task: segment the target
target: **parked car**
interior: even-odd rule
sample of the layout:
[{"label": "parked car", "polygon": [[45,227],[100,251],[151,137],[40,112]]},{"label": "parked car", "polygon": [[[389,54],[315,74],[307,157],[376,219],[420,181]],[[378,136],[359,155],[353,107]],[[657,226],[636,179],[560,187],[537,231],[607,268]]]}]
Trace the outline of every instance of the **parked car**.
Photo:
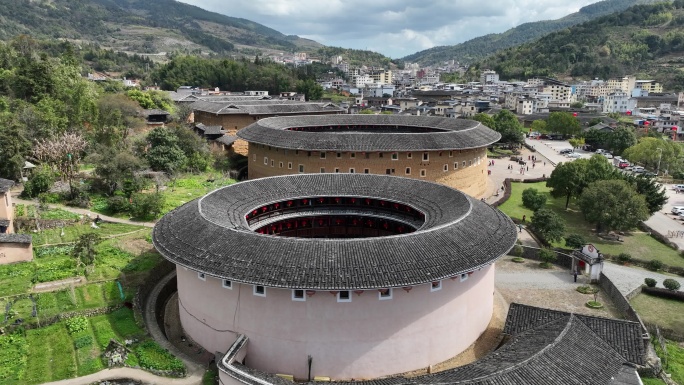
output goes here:
[{"label": "parked car", "polygon": [[600,155],[602,155],[608,159],[613,159],[613,155],[611,153],[605,152],[602,154]]},{"label": "parked car", "polygon": [[577,153],[573,153],[575,152],[567,154],[565,155],[569,158],[580,158],[581,156],[581,154]]},{"label": "parked car", "polygon": [[628,162],[623,160],[618,163],[618,167],[622,169],[625,169],[631,166],[632,165]]},{"label": "parked car", "polygon": [[644,172],[639,176],[643,177],[648,178],[653,178],[657,176],[655,173],[646,171],[648,172]]},{"label": "parked car", "polygon": [[680,213],[684,213],[684,206],[675,206],[671,209],[671,213],[675,215],[679,215]]},{"label": "parked car", "polygon": [[602,154],[607,151],[603,149],[597,149],[596,152],[598,154]]},{"label": "parked car", "polygon": [[573,151],[573,149],[569,149],[565,148],[567,149],[562,149],[558,152],[561,154],[565,154],[572,153]]},{"label": "parked car", "polygon": [[675,184],[674,190],[678,192],[684,192],[684,185],[680,184],[676,185]]}]

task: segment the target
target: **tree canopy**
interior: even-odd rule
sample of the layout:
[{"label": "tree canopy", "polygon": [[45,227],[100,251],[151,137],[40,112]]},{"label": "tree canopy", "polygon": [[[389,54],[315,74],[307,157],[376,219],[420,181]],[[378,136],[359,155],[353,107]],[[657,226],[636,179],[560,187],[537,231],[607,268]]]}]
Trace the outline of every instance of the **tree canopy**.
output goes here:
[{"label": "tree canopy", "polygon": [[554,197],[566,197],[566,202],[565,206],[567,210],[571,198],[579,196],[585,185],[586,181],[585,177],[588,160],[582,159],[578,159],[574,161],[566,163],[560,162],[551,174],[547,181],[546,186],[551,188],[551,195]]},{"label": "tree canopy", "polygon": [[635,188],[624,180],[603,180],[594,183],[585,189],[579,200],[579,206],[585,218],[590,222],[597,225],[597,232],[615,230],[629,230],[636,227],[639,222],[645,220],[650,216],[645,198],[636,192]]}]

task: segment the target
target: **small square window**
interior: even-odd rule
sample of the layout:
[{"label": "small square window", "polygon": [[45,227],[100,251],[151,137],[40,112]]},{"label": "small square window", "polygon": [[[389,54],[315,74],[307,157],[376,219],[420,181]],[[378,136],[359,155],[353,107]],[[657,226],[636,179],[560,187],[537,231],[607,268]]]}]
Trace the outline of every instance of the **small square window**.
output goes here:
[{"label": "small square window", "polygon": [[421,169],[420,172],[420,176],[422,177],[426,177],[426,171],[425,169]]},{"label": "small square window", "polygon": [[469,166],[472,166],[473,162],[471,159],[469,162]]},{"label": "small square window", "polygon": [[366,152],[365,155],[365,159],[370,159],[370,153]]},{"label": "small square window", "polygon": [[367,174],[369,174],[369,169],[364,169],[364,173]]},{"label": "small square window", "polygon": [[350,152],[350,158],[355,159],[356,157],[356,153],[352,152],[351,154]]},{"label": "small square window", "polygon": [[279,162],[279,168],[283,168],[283,162]]},{"label": "small square window", "polygon": [[391,158],[393,160],[398,160],[398,153],[394,152],[396,153],[392,153]]},{"label": "small square window", "polygon": [[423,154],[422,160],[423,158],[423,161],[429,161],[429,153],[425,152]]},{"label": "small square window", "polygon": [[263,286],[259,286],[255,285],[254,287],[253,285],[253,294],[256,296],[260,296],[265,297],[266,295],[265,287]]},{"label": "small square window", "polygon": [[295,150],[295,155],[298,155],[299,154],[299,150]]},{"label": "small square window", "polygon": [[449,153],[449,157],[453,157],[453,151],[450,150]]},{"label": "small square window", "polygon": [[431,286],[430,290],[431,292],[438,291],[442,289],[442,282],[440,281],[433,281],[435,282],[431,282]]},{"label": "small square window", "polygon": [[268,157],[264,157],[264,165],[268,165]]},{"label": "small square window", "polygon": [[325,173],[325,168],[320,168],[320,173]]},{"label": "small square window", "polygon": [[292,166],[292,162],[288,162],[288,169],[292,169],[293,165]]},{"label": "small square window", "polygon": [[405,174],[408,175],[412,174],[411,173],[411,168],[409,167],[408,166],[405,170]]},{"label": "small square window", "polygon": [[338,153],[340,152],[336,153],[336,156],[338,159],[342,157],[342,153]]},{"label": "small square window", "polygon": [[321,152],[320,155],[320,159],[326,159],[326,152]]},{"label": "small square window", "polygon": [[339,168],[335,168],[335,173],[339,173]]},{"label": "small square window", "polygon": [[232,291],[232,281],[224,279],[222,281],[222,287],[227,289],[231,289]]},{"label": "small square window", "polygon": [[205,273],[199,272],[198,273],[198,278],[201,280],[206,281],[206,277]]},{"label": "small square window", "polygon": [[379,289],[379,300],[387,300],[392,299],[392,288],[389,288],[385,289]]},{"label": "small square window", "polygon": [[407,159],[412,159],[412,153],[410,152],[408,153],[407,154]]},{"label": "small square window", "polygon": [[355,173],[355,169],[354,168],[350,168],[349,171],[349,173]]},{"label": "small square window", "polygon": [[255,154],[253,154],[253,161],[256,161],[257,157],[257,155]]},{"label": "small square window", "polygon": [[457,170],[458,168],[458,162],[455,162],[454,165],[454,170]]},{"label": "small square window", "polygon": [[351,302],[352,300],[350,291],[344,290],[346,291],[339,291],[337,301],[340,302]]},{"label": "small square window", "polygon": [[295,289],[293,290],[292,291],[292,300],[295,301],[302,301],[300,302],[306,301],[305,291],[302,289]]},{"label": "small square window", "polygon": [[300,164],[299,167],[299,173],[304,173],[304,165]]},{"label": "small square window", "polygon": [[460,282],[462,282],[468,279],[468,274],[467,274],[463,273],[465,274],[461,274],[460,278]]},{"label": "small square window", "polygon": [[274,167],[274,160],[271,160],[271,167]]},{"label": "small square window", "polygon": [[312,154],[312,152],[310,151],[309,152],[308,150],[307,155],[309,158]]},{"label": "small square window", "polygon": [[463,161],[462,163],[462,167],[465,168],[466,166],[466,161]]},{"label": "small square window", "polygon": [[379,154],[379,158],[383,158],[384,155],[381,151]]},{"label": "small square window", "polygon": [[448,164],[444,164],[443,169],[444,172],[447,172],[448,170]]}]

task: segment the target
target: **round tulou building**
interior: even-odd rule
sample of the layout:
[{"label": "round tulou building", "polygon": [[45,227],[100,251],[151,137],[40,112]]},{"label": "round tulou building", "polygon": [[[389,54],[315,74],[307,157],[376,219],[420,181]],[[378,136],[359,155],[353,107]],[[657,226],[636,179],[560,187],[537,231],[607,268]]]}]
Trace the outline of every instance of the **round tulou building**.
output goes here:
[{"label": "round tulou building", "polygon": [[[208,351],[231,355],[238,341],[249,341],[241,349],[246,376],[252,371],[288,375],[298,379],[321,377],[337,380],[375,378],[426,367],[452,358],[473,344],[487,327],[493,313],[494,262],[512,248],[516,239],[516,229],[510,219],[495,208],[450,187],[415,179],[378,175],[325,173],[282,176],[251,180],[218,189],[167,214],[154,228],[153,239],[156,249],[176,266],[180,320],[186,334]],[[275,139],[282,131],[293,137],[314,136],[321,134],[268,128]],[[363,142],[374,135],[345,132],[343,136],[357,136]],[[223,383],[232,383],[226,371],[219,372]],[[359,141],[357,157],[366,148]],[[381,146],[381,139],[369,144]]]},{"label": "round tulou building", "polygon": [[249,164],[248,169],[249,179],[301,173],[351,173],[384,174],[431,181],[452,187],[479,198],[485,194],[488,180],[487,169],[487,147],[500,139],[500,134],[476,121],[434,117],[383,115],[325,115],[311,116],[277,117],[262,119],[238,132],[238,136],[248,142]]}]

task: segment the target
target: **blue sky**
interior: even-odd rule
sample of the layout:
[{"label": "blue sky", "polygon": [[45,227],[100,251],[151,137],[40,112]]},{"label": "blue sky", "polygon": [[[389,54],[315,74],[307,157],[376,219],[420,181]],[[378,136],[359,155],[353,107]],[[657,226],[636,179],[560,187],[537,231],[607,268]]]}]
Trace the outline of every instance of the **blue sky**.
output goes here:
[{"label": "blue sky", "polygon": [[526,22],[559,18],[577,11],[584,6],[598,1],[596,0],[478,0],[376,0],[372,1],[350,0],[180,0],[186,3],[230,16],[248,19],[265,25],[288,35],[297,35],[315,40],[326,45],[377,51],[393,58],[399,58],[433,46],[457,44],[482,35],[501,32]]}]

